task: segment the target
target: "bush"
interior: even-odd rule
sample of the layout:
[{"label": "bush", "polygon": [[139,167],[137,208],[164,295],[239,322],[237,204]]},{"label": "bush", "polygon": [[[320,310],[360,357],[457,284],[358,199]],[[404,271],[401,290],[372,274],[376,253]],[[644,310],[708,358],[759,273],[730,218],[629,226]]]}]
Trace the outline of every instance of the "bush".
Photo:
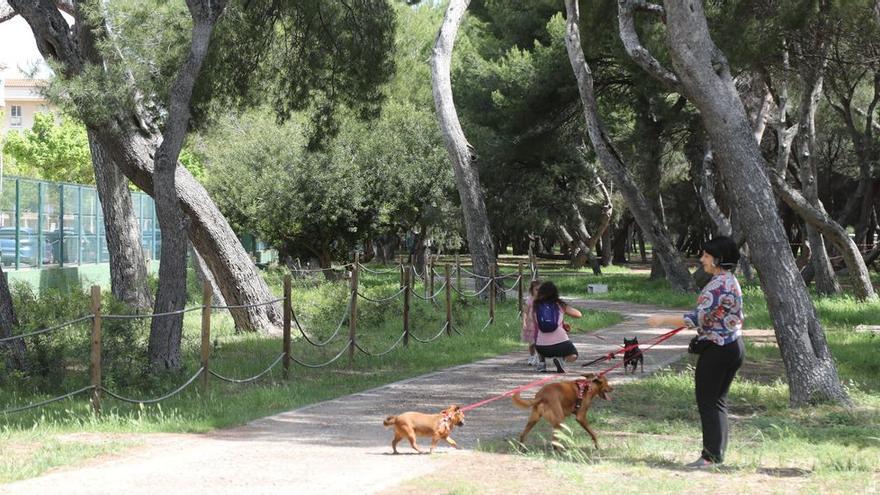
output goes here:
[{"label": "bush", "polygon": [[[52,394],[73,390],[89,384],[90,347],[92,320],[86,320],[58,330],[24,339],[29,369],[9,377],[9,386]],[[147,369],[146,348],[149,331],[149,319],[105,319],[102,323],[102,371],[103,383],[108,386],[127,386],[144,383]],[[19,321],[16,334],[28,333],[78,319],[89,314],[91,309],[91,296],[82,289],[63,291],[48,288],[38,294],[26,283],[13,285],[12,294]],[[109,293],[105,293],[102,302],[102,314],[134,314],[134,308],[114,299]]]}]

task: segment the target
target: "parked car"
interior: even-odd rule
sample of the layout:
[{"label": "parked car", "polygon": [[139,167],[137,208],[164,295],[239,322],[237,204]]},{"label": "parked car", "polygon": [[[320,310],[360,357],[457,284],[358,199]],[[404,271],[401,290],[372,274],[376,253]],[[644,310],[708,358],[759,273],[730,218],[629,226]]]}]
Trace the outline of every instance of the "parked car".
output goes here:
[{"label": "parked car", "polygon": [[[31,228],[23,227],[19,231],[19,241],[18,246],[19,262],[20,266],[36,266],[39,261],[36,256],[37,252],[37,242],[34,238],[35,232]],[[15,263],[16,252],[15,248],[16,242],[16,227],[1,227],[0,232],[0,256],[4,265],[11,265]],[[43,264],[54,264],[60,255],[57,234],[45,233],[43,243]]]}]

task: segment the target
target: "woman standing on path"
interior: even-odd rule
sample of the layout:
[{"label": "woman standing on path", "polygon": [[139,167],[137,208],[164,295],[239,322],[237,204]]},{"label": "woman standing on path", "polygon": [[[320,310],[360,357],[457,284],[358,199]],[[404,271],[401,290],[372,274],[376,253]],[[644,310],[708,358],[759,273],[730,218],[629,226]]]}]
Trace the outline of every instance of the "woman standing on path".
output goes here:
[{"label": "woman standing on path", "polygon": [[536,370],[542,372],[546,371],[546,363],[545,358],[552,357],[557,373],[564,373],[565,371],[558,358],[562,358],[568,362],[574,362],[578,356],[578,351],[569,338],[568,334],[563,325],[565,314],[579,319],[582,315],[580,311],[564,302],[560,299],[557,287],[551,282],[547,281],[539,286],[532,308],[533,317],[538,328],[536,343],[536,349],[541,359]]},{"label": "woman standing on path", "polygon": [[647,322],[650,327],[672,326],[677,327],[685,326],[697,329],[697,337],[692,341],[690,351],[699,354],[695,375],[695,394],[701,420],[703,439],[703,448],[700,458],[685,467],[697,469],[707,468],[722,462],[728,439],[727,395],[731,384],[744,359],[744,347],[742,336],[743,313],[741,288],[733,273],[739,260],[739,253],[736,243],[729,237],[719,236],[705,243],[700,260],[704,270],[713,276],[698,297],[696,310],[683,316],[651,315]]}]

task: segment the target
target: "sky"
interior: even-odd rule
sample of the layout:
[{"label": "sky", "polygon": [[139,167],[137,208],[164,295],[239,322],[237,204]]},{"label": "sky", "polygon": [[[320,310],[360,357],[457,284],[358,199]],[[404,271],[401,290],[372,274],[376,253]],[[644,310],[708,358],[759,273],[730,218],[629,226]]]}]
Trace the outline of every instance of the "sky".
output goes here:
[{"label": "sky", "polygon": [[0,24],[0,65],[8,66],[0,72],[0,78],[6,79],[27,78],[26,73],[32,70],[35,65],[40,67],[37,77],[46,78],[51,72],[43,60],[38,50],[31,31],[26,21],[20,17],[16,17],[10,20]]}]

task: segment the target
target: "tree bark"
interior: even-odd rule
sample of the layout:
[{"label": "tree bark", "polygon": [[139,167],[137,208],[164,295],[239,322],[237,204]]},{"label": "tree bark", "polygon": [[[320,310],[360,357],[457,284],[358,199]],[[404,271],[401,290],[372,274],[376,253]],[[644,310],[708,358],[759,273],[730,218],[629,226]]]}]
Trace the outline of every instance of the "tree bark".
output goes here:
[{"label": "tree bark", "polygon": [[842,386],[822,328],[806,287],[796,267],[783,230],[761,154],[743,106],[736,91],[725,57],[711,39],[701,0],[667,0],[666,5],[668,43],[675,71],[688,98],[699,110],[718,162],[721,175],[742,224],[750,226],[746,234],[750,246],[763,254],[753,259],[764,291],[788,378],[791,403],[796,406],[825,401],[849,404],[849,399]]},{"label": "tree bark", "polygon": [[106,239],[110,260],[111,290],[114,297],[133,306],[140,312],[149,312],[153,302],[147,278],[147,267],[141,243],[141,230],[132,203],[128,180],[108,157],[98,141],[94,130],[87,130],[89,143],[95,175],[96,187],[105,220]]},{"label": "tree bark", "polygon": [[[176,190],[176,173],[179,155],[184,143],[190,119],[189,107],[194,87],[208,50],[214,25],[225,8],[226,0],[186,0],[193,22],[189,52],[170,88],[168,111],[161,143],[154,158],[155,164],[154,180],[157,217],[162,231],[161,258],[159,272],[159,285],[154,310],[157,314],[181,311],[185,306],[187,297],[186,285],[188,217],[183,213]],[[182,365],[180,349],[183,321],[183,313],[152,318],[148,350],[149,362],[154,369],[177,370]]]},{"label": "tree bark", "polygon": [[675,249],[666,231],[652,211],[646,200],[627,171],[621,156],[607,135],[598,115],[598,107],[595,100],[592,75],[584,56],[579,33],[579,12],[576,0],[565,0],[567,15],[565,41],[571,65],[578,83],[578,87],[586,121],[588,133],[594,149],[605,170],[612,176],[619,187],[631,212],[654,248],[654,252],[663,264],[668,280],[675,290],[695,291],[695,285],[682,257]]},{"label": "tree bark", "polygon": [[[2,269],[2,265],[0,265],[0,339],[12,337],[13,328],[18,325],[18,321],[15,312],[13,303],[6,276]],[[24,342],[20,339],[16,339],[11,341],[0,343],[0,352],[5,355],[6,367],[11,370],[26,371],[28,367],[26,356],[26,347]],[[3,382],[2,377],[0,377],[0,382]]]},{"label": "tree bark", "polygon": [[202,285],[207,284],[212,288],[212,305],[225,306],[226,303],[212,273],[205,262],[203,258],[194,247],[190,241],[188,247],[189,256],[197,275],[199,281]]},{"label": "tree bark", "polygon": [[631,225],[634,220],[631,214],[624,212],[620,219],[612,240],[612,245],[609,249],[612,253],[612,262],[616,265],[622,265],[628,263],[627,254],[629,243],[629,234]]},{"label": "tree bark", "polygon": [[[205,190],[184,167],[177,167],[176,190],[181,204],[190,219],[189,236],[195,247],[202,255],[214,275],[226,301],[231,305],[251,305],[264,302],[272,298],[267,286],[256,270],[228,223]],[[85,121],[87,128],[94,133],[101,146],[111,159],[134,184],[149,195],[154,196],[153,173],[154,168],[153,157],[158,146],[158,138],[143,125],[143,119],[135,112],[122,111],[109,121]],[[10,4],[29,24],[42,55],[48,60],[56,61],[61,69],[60,76],[68,78],[81,74],[86,58],[78,49],[85,49],[90,37],[82,35],[96,30],[88,18],[73,12],[76,22],[73,31],[50,0],[37,4],[20,0],[11,0]],[[273,305],[255,307],[230,309],[236,328],[247,331],[262,330],[267,331],[281,324],[280,308]],[[99,59],[90,62],[98,66],[109,63]]]},{"label": "tree bark", "polygon": [[[826,44],[823,37],[824,22],[820,21],[819,25],[814,27],[812,43],[803,50],[810,52],[810,58],[815,57],[818,62],[803,60],[801,71],[804,87],[800,108],[800,128],[798,133],[799,145],[799,178],[804,197],[812,207],[824,209],[818,195],[817,174],[818,145],[816,136],[815,119],[819,99],[822,93],[823,76],[826,64]],[[822,233],[812,225],[807,225],[807,236],[811,249],[811,257],[810,261],[815,278],[817,293],[824,295],[840,294],[841,289],[831,264]]]},{"label": "tree bark", "polygon": [[448,6],[434,45],[431,58],[432,88],[433,96],[440,128],[453,168],[460,199],[474,271],[480,276],[488,276],[496,260],[484,198],[476,165],[477,156],[474,149],[468,142],[461,127],[453,99],[450,69],[454,44],[457,32],[470,0],[451,0]]}]

